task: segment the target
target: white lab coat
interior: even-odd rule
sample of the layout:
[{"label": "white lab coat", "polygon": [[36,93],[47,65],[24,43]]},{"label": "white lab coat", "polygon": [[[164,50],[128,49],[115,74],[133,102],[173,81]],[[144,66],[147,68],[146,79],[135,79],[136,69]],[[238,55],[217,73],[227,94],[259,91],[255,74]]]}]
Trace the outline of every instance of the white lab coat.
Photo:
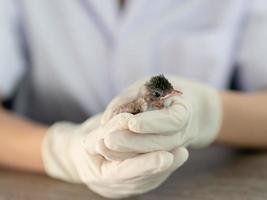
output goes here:
[{"label": "white lab coat", "polygon": [[57,120],[63,120],[82,121],[87,117],[102,111],[111,99],[123,89],[136,80],[148,75],[163,73],[174,74],[208,83],[219,89],[227,88],[235,66],[239,66],[238,75],[241,86],[244,90],[260,90],[267,87],[267,26],[267,2],[263,0],[156,0],[152,1],[144,0],[128,0],[124,10],[120,12],[117,0],[50,0],[0,0],[0,94],[5,98],[14,92],[14,88],[18,88],[15,100],[15,111],[28,117],[41,121],[51,123]]}]

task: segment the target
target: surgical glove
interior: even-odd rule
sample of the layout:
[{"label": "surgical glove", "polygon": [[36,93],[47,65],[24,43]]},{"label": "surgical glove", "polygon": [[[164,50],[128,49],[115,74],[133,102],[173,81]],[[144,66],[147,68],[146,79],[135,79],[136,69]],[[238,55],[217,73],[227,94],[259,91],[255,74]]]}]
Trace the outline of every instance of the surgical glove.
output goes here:
[{"label": "surgical glove", "polygon": [[[121,161],[108,161],[102,156],[96,153],[97,150],[93,151],[91,147],[98,147],[97,140],[92,139],[99,137],[99,134],[106,135],[100,131],[96,131],[99,127],[100,115],[92,118],[80,125],[64,122],[57,123],[50,127],[44,139],[42,149],[44,166],[47,174],[53,177],[67,181],[77,183],[84,183],[93,191],[103,196],[110,198],[121,198],[146,192],[155,188],[161,184],[170,174],[187,160],[188,156],[188,151],[184,148],[176,148],[173,152],[157,151],[145,154],[141,154],[137,156]],[[89,137],[92,140],[90,145]]]},{"label": "surgical glove", "polygon": [[[111,150],[123,152],[149,152],[157,150],[164,150],[168,151],[178,146],[189,146],[197,148],[206,146],[213,142],[217,136],[221,125],[222,111],[221,101],[217,91],[211,87],[201,83],[184,79],[176,76],[166,76],[176,90],[180,90],[183,94],[168,98],[165,102],[165,109],[149,111],[133,115],[128,121],[129,130],[138,134],[114,134],[109,136],[105,141],[106,146]],[[145,84],[145,80],[141,80],[132,85],[113,100],[109,105],[103,115],[101,120],[102,124],[107,123],[114,115],[120,106],[136,98],[140,94],[139,92]]]}]

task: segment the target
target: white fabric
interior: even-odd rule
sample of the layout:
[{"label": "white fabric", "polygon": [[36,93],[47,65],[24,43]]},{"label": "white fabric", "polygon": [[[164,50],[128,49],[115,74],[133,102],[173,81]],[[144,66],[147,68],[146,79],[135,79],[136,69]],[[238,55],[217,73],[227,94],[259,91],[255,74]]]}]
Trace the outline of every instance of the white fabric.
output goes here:
[{"label": "white fabric", "polygon": [[0,97],[5,97],[10,96],[12,91],[14,90],[15,86],[25,70],[25,65],[23,57],[23,53],[21,47],[19,31],[18,20],[16,10],[14,4],[12,4],[12,1],[6,0],[0,0],[0,28],[1,26],[0,35]]},{"label": "white fabric", "polygon": [[[43,155],[43,160],[46,172],[51,176],[57,178],[67,181],[86,184],[90,189],[103,196],[110,198],[121,198],[139,194],[152,190],[164,182],[171,173],[182,165],[188,159],[188,151],[184,148],[177,148],[171,152],[159,151],[139,155],[135,157],[126,159],[122,161],[110,161],[106,160],[100,155],[92,152],[92,146],[96,146],[98,140],[99,134],[103,136],[104,134],[98,131],[94,131],[99,125],[101,115],[90,119],[81,125],[74,124],[63,122],[53,125],[49,130],[44,140],[42,149]],[[87,137],[95,138],[88,143],[84,142]]]},{"label": "white fabric", "polygon": [[266,57],[267,48],[267,1],[263,0],[257,0],[252,5],[247,17],[247,25],[244,29],[244,33],[241,39],[241,45],[237,60],[241,69],[240,70],[241,86],[242,84],[243,88],[249,91],[266,90],[267,88],[267,55]]},{"label": "white fabric", "polygon": [[[16,26],[20,22],[25,33],[26,45],[30,53],[31,67],[25,85],[21,85],[15,109],[22,114],[40,121],[51,122],[61,119],[76,121],[81,121],[87,117],[103,110],[112,98],[131,83],[141,78],[153,74],[166,73],[199,80],[220,89],[227,87],[234,64],[238,62],[241,66],[242,83],[245,89],[255,90],[266,87],[266,60],[265,51],[266,41],[265,32],[267,19],[265,10],[267,2],[263,0],[248,1],[244,0],[189,0],[185,1],[179,0],[136,0],[126,1],[126,6],[123,12],[118,11],[118,0],[63,0],[47,1],[43,0],[35,1],[24,0],[16,1],[2,0],[0,4],[1,25],[0,40],[0,93],[5,97],[9,95],[25,70],[22,69],[24,64],[17,47],[17,42],[20,38],[16,28],[9,29]],[[18,14],[11,14],[14,6]]]},{"label": "white fabric", "polygon": [[[117,133],[109,134],[104,143],[110,149],[114,151],[125,152],[149,152],[157,150],[164,150],[168,151],[178,146],[189,146],[197,148],[206,146],[213,142],[217,136],[221,125],[222,113],[222,109],[221,100],[216,90],[209,86],[177,77],[173,76],[167,76],[169,80],[175,88],[184,94],[170,98],[165,101],[166,108],[158,110],[144,112],[132,116],[128,121],[128,129],[133,132],[123,133]],[[116,116],[116,112],[119,107],[136,98],[139,94],[146,81],[142,80],[137,82],[124,91],[121,95],[117,96],[109,105],[103,115],[102,120],[102,124],[106,124]]]}]

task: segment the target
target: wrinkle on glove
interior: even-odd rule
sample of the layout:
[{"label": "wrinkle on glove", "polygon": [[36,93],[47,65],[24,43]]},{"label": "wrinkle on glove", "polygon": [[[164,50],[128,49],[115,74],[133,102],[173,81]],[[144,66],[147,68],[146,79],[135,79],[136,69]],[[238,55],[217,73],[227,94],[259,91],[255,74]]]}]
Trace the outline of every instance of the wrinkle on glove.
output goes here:
[{"label": "wrinkle on glove", "polygon": [[[106,141],[109,138],[113,136],[111,135],[123,134],[128,131],[128,124],[129,120],[133,117],[133,115],[128,113],[122,113],[118,115],[117,115],[113,118],[106,124],[102,126],[100,126],[92,131],[92,134],[87,135],[84,140],[84,146],[89,153],[94,154],[99,154],[106,158],[104,159],[115,161],[122,160],[133,157],[139,153],[141,152],[137,152],[131,151],[125,152],[117,151],[108,147]],[[144,153],[146,152],[142,152],[140,153]]]}]

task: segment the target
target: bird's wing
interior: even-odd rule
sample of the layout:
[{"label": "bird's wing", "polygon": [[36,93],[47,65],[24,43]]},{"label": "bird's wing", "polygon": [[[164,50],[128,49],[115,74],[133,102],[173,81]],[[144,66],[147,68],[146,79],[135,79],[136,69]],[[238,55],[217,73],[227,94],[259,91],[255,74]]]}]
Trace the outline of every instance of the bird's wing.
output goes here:
[{"label": "bird's wing", "polygon": [[145,98],[140,97],[136,99],[132,101],[131,101],[128,103],[123,105],[118,109],[118,113],[116,113],[116,114],[124,112],[135,114],[146,111],[147,109],[147,104],[145,100],[143,99]]}]

